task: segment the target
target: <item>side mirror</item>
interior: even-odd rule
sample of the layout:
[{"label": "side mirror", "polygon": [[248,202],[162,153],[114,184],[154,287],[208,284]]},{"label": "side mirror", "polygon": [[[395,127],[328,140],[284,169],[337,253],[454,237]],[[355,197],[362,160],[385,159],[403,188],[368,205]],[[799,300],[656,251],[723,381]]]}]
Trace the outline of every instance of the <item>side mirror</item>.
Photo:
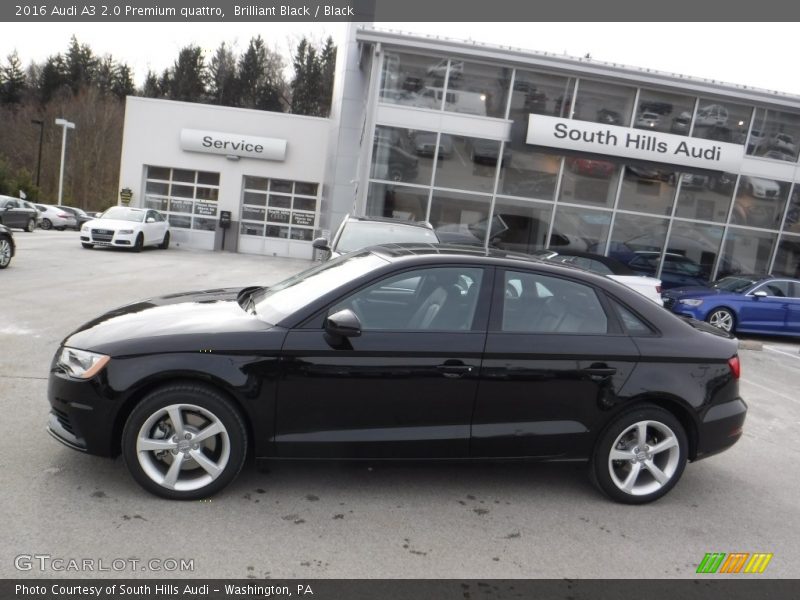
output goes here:
[{"label": "side mirror", "polygon": [[329,241],[323,237],[315,238],[312,243],[312,247],[316,249],[326,251],[330,251]]},{"label": "side mirror", "polygon": [[764,298],[768,296],[767,292],[763,290],[759,290],[755,292],[754,291],[753,296],[757,298]]},{"label": "side mirror", "polygon": [[146,219],[146,223],[154,223],[156,221],[155,218],[151,217],[149,217]]},{"label": "side mirror", "polygon": [[331,315],[326,319],[324,327],[327,333],[334,336],[347,337],[357,337],[361,335],[361,324],[359,319],[353,311],[349,309],[343,309]]}]

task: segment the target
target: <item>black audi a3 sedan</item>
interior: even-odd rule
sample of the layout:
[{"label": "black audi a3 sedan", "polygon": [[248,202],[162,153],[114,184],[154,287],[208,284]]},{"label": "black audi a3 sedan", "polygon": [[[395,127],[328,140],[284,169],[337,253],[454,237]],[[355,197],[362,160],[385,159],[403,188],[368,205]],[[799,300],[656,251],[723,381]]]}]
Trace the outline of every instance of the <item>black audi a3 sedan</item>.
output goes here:
[{"label": "black audi a3 sedan", "polygon": [[359,459],[519,458],[590,461],[590,473],[600,489],[616,501],[635,504],[656,500],[676,485],[687,463],[727,449],[740,438],[747,408],[739,395],[737,342],[719,329],[676,316],[626,286],[579,269],[493,251],[430,245],[387,245],[337,257],[269,288],[222,289],[172,295],[130,304],[92,320],[66,338],[54,357],[49,378],[49,431],[58,440],[75,449],[102,456],[121,455],[135,480],[150,492],[172,499],[196,499],[217,493],[236,477],[249,454],[256,458]]}]

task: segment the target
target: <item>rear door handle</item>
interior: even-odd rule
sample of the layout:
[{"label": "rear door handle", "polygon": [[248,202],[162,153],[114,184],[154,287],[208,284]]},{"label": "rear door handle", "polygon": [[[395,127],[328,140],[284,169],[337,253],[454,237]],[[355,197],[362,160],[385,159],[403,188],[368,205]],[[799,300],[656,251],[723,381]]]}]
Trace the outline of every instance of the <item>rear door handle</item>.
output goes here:
[{"label": "rear door handle", "polygon": [[581,370],[590,376],[590,378],[597,380],[608,378],[616,374],[617,370],[616,368],[610,367],[603,363],[595,363],[588,368]]}]

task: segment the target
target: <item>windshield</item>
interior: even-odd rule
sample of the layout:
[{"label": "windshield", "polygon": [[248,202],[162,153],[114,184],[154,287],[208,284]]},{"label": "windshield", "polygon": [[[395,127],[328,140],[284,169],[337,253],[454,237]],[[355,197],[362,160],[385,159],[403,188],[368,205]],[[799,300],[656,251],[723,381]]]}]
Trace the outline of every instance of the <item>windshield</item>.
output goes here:
[{"label": "windshield", "polygon": [[370,252],[362,252],[337,258],[306,270],[267,289],[254,297],[255,312],[260,318],[268,323],[275,324],[302,307],[311,303],[342,285],[369,272],[382,265],[386,264],[386,260]]},{"label": "windshield", "polygon": [[757,280],[748,277],[736,276],[728,276],[730,277],[725,277],[713,283],[711,288],[737,293],[741,293],[755,284]]},{"label": "windshield", "polygon": [[142,222],[146,213],[145,211],[122,207],[111,207],[99,218],[104,219],[109,219],[122,220],[136,222]]},{"label": "windshield", "polygon": [[419,226],[379,222],[353,222],[346,224],[334,250],[341,253],[346,253],[373,245],[389,243],[438,243],[439,241],[436,235],[432,230]]}]

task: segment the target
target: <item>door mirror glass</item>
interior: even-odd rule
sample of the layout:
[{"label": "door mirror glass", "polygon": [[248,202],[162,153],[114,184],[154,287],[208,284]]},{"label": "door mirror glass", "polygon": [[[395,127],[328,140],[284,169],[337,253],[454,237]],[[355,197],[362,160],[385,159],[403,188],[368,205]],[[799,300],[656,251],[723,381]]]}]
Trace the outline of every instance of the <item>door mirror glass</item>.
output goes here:
[{"label": "door mirror glass", "polygon": [[329,316],[325,322],[325,331],[329,334],[344,337],[357,337],[361,335],[361,323],[359,319],[353,311],[349,309],[343,309]]},{"label": "door mirror glass", "polygon": [[152,217],[148,217],[146,220],[146,223],[153,223],[157,220],[156,219]]},{"label": "door mirror glass", "polygon": [[320,237],[313,240],[312,245],[313,248],[325,251],[330,251],[329,243],[327,239],[328,238]]},{"label": "door mirror glass", "polygon": [[753,296],[759,298],[764,298],[768,296],[767,292],[763,290],[759,290],[755,292],[754,291]]}]

